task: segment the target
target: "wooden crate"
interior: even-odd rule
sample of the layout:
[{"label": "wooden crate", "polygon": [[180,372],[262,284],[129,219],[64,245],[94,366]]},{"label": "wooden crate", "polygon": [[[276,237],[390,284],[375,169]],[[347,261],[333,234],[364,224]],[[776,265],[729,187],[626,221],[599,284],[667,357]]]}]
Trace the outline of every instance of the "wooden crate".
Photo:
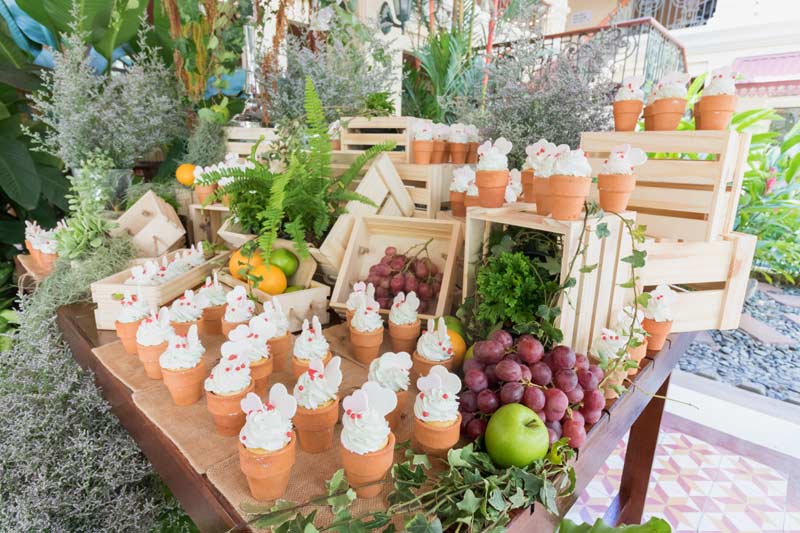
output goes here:
[{"label": "wooden crate", "polygon": [[[631,278],[631,270],[628,264],[620,262],[621,258],[630,255],[632,245],[630,236],[621,220],[617,216],[591,217],[582,238],[583,221],[558,221],[550,217],[536,215],[533,204],[515,204],[506,207],[491,209],[475,207],[469,209],[467,215],[464,260],[463,299],[475,293],[478,266],[487,254],[488,239],[492,231],[512,226],[527,228],[561,235],[562,249],[560,282],[574,276],[576,284],[562,293],[558,304],[562,312],[555,325],[564,332],[564,343],[581,353],[587,353],[593,340],[601,328],[613,325],[618,311],[633,299],[633,290],[618,286]],[[606,223],[610,233],[609,237],[597,238],[595,231],[598,223]],[[597,264],[597,268],[587,273],[579,272],[582,267]],[[582,252],[570,270],[570,261],[580,249]],[[635,220],[636,213],[627,212],[622,215],[627,219]]]},{"label": "wooden crate", "polygon": [[252,148],[262,135],[264,138],[255,155],[262,155],[268,148],[270,143],[278,138],[274,128],[248,127],[225,127],[226,143],[226,149],[228,153],[236,153],[239,157],[246,158],[250,156]]},{"label": "wooden crate", "polygon": [[647,255],[646,264],[641,273],[641,281],[646,291],[662,283],[670,284],[678,293],[674,307],[674,319],[672,331],[677,332],[738,328],[744,301],[757,238],[751,235],[733,232],[713,242],[658,242],[650,239],[646,244]]},{"label": "wooden crate", "polygon": [[212,204],[207,206],[203,206],[198,203],[194,203],[189,206],[189,217],[191,228],[191,242],[196,243],[203,241],[208,241],[214,243],[218,243],[225,240],[219,234],[228,216],[229,210],[227,207],[221,204]]},{"label": "wooden crate", "polygon": [[404,163],[411,163],[411,149],[412,133],[411,128],[414,118],[410,117],[403,117],[391,116],[389,117],[352,117],[342,118],[341,146],[342,152],[360,153],[375,145],[388,141],[393,141],[397,144],[395,150],[388,153],[393,162]]},{"label": "wooden crate", "polygon": [[[450,313],[457,274],[455,269],[463,239],[463,234],[459,224],[449,221],[379,216],[364,216],[356,219],[336,282],[331,299],[331,307],[343,315],[346,310],[346,301],[355,283],[367,278],[369,267],[379,262],[387,246],[394,246],[401,252],[430,238],[434,239],[428,247],[429,256],[443,274],[442,284],[435,312],[419,316],[424,319],[446,315]],[[388,310],[382,310],[381,314],[388,315]]]},{"label": "wooden crate", "polygon": [[[199,266],[192,269],[180,277],[158,286],[143,286],[138,288],[143,299],[150,307],[159,307],[165,305],[184,293],[185,290],[194,288],[202,284],[211,272],[227,262],[229,253],[225,252],[215,256]],[[121,304],[119,298],[124,292],[136,292],[137,287],[133,285],[126,285],[125,281],[131,277],[131,269],[129,268],[91,284],[92,301],[96,304],[95,317],[97,328],[111,330],[115,328],[114,323],[119,313]],[[176,251],[167,255],[171,258],[181,251]]]},{"label": "wooden crate", "polygon": [[[637,184],[627,209],[638,212],[638,223],[646,225],[649,236],[690,241],[706,241],[718,239],[732,231],[750,144],[750,134],[741,134],[730,131],[656,131],[652,132],[584,132],[581,137],[581,148],[588,153],[595,176],[611,148],[625,143],[642,149],[650,154],[651,159],[636,169]],[[687,156],[701,156],[703,160],[686,159]],[[593,198],[597,198],[597,188],[593,186]],[[711,155],[713,160],[705,160],[705,155]],[[664,157],[653,158],[654,152]]]},{"label": "wooden crate", "polygon": [[183,245],[183,238],[186,232],[174,208],[152,191],[148,191],[116,220],[116,226],[111,234],[116,235],[126,234],[130,236],[139,256],[146,257],[156,257]]}]

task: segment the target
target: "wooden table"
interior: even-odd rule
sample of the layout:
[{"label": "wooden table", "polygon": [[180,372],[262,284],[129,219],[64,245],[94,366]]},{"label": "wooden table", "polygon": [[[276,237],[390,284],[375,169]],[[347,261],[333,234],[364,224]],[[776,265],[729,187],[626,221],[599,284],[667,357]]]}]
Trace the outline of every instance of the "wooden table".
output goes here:
[{"label": "wooden table", "polygon": [[[565,514],[605,462],[624,435],[630,430],[627,450],[619,494],[605,516],[607,523],[637,523],[641,521],[664,405],[664,399],[653,398],[651,394],[666,395],[670,374],[692,339],[692,334],[672,335],[670,345],[656,355],[647,358],[643,369],[635,378],[636,386],[610,407],[593,427],[575,465],[577,484],[574,495],[559,501],[560,514]],[[94,372],[96,383],[118,418],[201,531],[222,531],[230,528],[244,529],[245,521],[204,475],[198,474],[170,439],[133,404],[131,391],[99,362],[92,349],[116,340],[114,331],[97,331],[94,326],[93,307],[88,304],[75,304],[58,309],[58,322],[65,339],[70,346],[77,362],[84,368]],[[529,511],[520,514],[511,525],[511,531],[552,531],[561,518],[550,515],[537,505],[533,512]]]}]

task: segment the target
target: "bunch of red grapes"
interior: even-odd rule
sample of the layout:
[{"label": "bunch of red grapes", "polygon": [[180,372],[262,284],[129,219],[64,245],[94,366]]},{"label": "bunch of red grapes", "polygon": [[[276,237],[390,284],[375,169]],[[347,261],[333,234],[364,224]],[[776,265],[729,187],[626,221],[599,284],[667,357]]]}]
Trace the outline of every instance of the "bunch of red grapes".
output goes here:
[{"label": "bunch of red grapes", "polygon": [[414,291],[420,301],[419,313],[434,312],[442,283],[443,275],[429,257],[418,257],[421,255],[398,254],[397,247],[390,246],[385,249],[385,253],[380,262],[370,267],[367,282],[375,285],[375,297],[382,309],[389,309],[392,304],[393,297],[400,292],[408,293]]},{"label": "bunch of red grapes", "polygon": [[503,404],[520,403],[535,411],[548,428],[551,444],[562,437],[567,437],[572,448],[580,448],[586,440],[585,426],[598,421],[605,406],[605,397],[598,387],[605,373],[582,354],[577,354],[567,346],[559,345],[546,352],[541,342],[531,335],[521,335],[515,340],[508,331],[499,330],[492,333],[487,340],[477,342],[474,346],[474,357],[466,361],[463,365],[465,389],[460,396],[460,410],[462,414],[461,432],[470,439],[476,439],[484,433],[490,416]]}]

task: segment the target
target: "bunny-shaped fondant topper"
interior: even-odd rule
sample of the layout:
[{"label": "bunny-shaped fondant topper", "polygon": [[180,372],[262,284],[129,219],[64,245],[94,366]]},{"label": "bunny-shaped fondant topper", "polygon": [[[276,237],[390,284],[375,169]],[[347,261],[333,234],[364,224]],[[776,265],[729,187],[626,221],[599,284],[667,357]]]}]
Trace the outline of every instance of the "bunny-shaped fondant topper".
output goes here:
[{"label": "bunny-shaped fondant topper", "polygon": [[393,298],[393,305],[397,307],[404,305],[413,310],[419,309],[420,301],[415,292],[411,290],[407,295],[401,291]]},{"label": "bunny-shaped fondant topper", "polygon": [[361,388],[355,391],[343,400],[343,407],[345,410],[345,415],[354,418],[360,418],[370,411],[382,417],[393,411],[397,404],[397,398],[395,393],[375,382],[367,381]]},{"label": "bunny-shaped fondant topper", "polygon": [[478,147],[477,151],[480,156],[484,157],[494,152],[496,154],[505,156],[510,152],[513,146],[512,143],[503,137],[499,137],[493,144],[489,139]]},{"label": "bunny-shaped fondant topper", "polygon": [[[573,176],[578,176],[587,177],[591,176],[592,170],[584,151],[580,149],[560,151],[553,168],[553,174]],[[557,148],[560,150],[561,146]]]},{"label": "bunny-shaped fondant topper", "polygon": [[333,389],[337,389],[341,384],[343,377],[341,369],[341,357],[335,356],[329,361],[327,365],[323,364],[322,360],[318,358],[314,358],[309,361],[309,368],[307,372],[311,380],[315,380],[319,379],[323,380]]},{"label": "bunny-shaped fondant topper", "polygon": [[686,85],[689,80],[689,74],[685,72],[673,71],[664,76],[661,80],[662,85]]},{"label": "bunny-shaped fondant topper", "polygon": [[721,94],[732,95],[736,93],[736,84],[737,74],[733,72],[730,66],[725,66],[713,70],[710,76],[707,77],[703,94],[706,95],[723,95]]},{"label": "bunny-shaped fondant topper", "polygon": [[192,325],[189,330],[186,337],[176,334],[172,335],[169,342],[169,350],[184,350],[197,347],[200,343],[198,332],[197,325]]},{"label": "bunny-shaped fondant topper", "polygon": [[277,412],[284,420],[291,420],[295,414],[297,407],[296,400],[288,392],[285,386],[280,383],[276,383],[271,387],[268,397],[268,401],[265,405],[256,393],[248,393],[246,397],[241,400],[240,405],[248,420],[255,415],[264,412]]},{"label": "bunny-shaped fondant topper", "polygon": [[422,376],[417,379],[417,388],[425,395],[431,396],[436,391],[440,391],[447,395],[455,395],[461,390],[461,382],[457,375],[449,372],[444,366],[436,365],[429,372],[427,376]]},{"label": "bunny-shaped fondant topper", "polygon": [[169,308],[165,307],[161,307],[158,311],[156,317],[158,321],[162,326],[166,327],[170,325],[170,315]]},{"label": "bunny-shaped fondant topper", "polygon": [[412,363],[411,356],[406,352],[385,352],[380,358],[380,363],[382,368],[389,369],[395,368],[407,371],[412,368]]},{"label": "bunny-shaped fondant topper", "polygon": [[275,337],[277,334],[277,326],[274,321],[270,321],[266,316],[259,315],[250,319],[248,326],[249,327],[248,338],[254,340],[266,340]]},{"label": "bunny-shaped fondant topper", "polygon": [[647,156],[645,152],[638,148],[633,148],[628,144],[624,144],[612,148],[607,159],[604,161],[601,173],[606,174],[632,174],[635,166],[641,165],[647,161]]},{"label": "bunny-shaped fondant topper", "polygon": [[226,296],[227,303],[230,305],[244,305],[247,299],[247,294],[243,286],[238,285],[232,289]]},{"label": "bunny-shaped fondant topper", "polygon": [[446,323],[443,317],[440,317],[438,320],[436,333],[442,343],[450,345],[451,341],[448,332]]},{"label": "bunny-shaped fondant topper", "polygon": [[644,78],[641,76],[635,75],[637,76],[631,76],[624,78],[622,82],[622,86],[629,91],[635,91],[640,89],[644,82]]}]

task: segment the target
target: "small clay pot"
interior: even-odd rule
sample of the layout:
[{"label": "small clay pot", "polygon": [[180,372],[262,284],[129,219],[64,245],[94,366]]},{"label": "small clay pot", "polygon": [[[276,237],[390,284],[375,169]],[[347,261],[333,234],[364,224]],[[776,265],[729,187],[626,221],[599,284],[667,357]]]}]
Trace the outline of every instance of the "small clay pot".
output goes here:
[{"label": "small clay pot", "polygon": [[331,149],[334,150],[341,150],[341,140],[339,139],[331,139]]},{"label": "small clay pot", "polygon": [[137,342],[137,353],[139,358],[142,363],[147,376],[151,379],[162,380],[162,374],[159,361],[160,357],[168,347],[168,342],[164,341],[163,343],[153,346],[145,346]]},{"label": "small clay pot", "polygon": [[615,101],[613,105],[613,109],[615,125],[615,131],[634,131],[640,115],[643,109],[643,102],[639,100],[624,100],[622,101]]},{"label": "small clay pot", "polygon": [[466,164],[476,164],[478,160],[478,156],[477,151],[480,143],[476,142],[468,142],[468,151],[466,160]]},{"label": "small clay pot", "polygon": [[211,414],[214,420],[216,430],[220,435],[227,436],[237,436],[245,422],[246,415],[241,409],[240,402],[247,394],[254,391],[254,383],[251,377],[250,384],[243,390],[235,393],[222,395],[207,391],[206,396],[208,410]]},{"label": "small clay pot", "polygon": [[[640,345],[633,348],[629,348],[628,352],[631,360],[635,360],[639,365],[646,355],[648,342],[647,341],[647,337],[645,337],[644,342]],[[628,375],[631,376],[636,374],[640,370],[638,368],[628,370]]]},{"label": "small clay pot", "polygon": [[331,449],[333,445],[334,428],[339,418],[339,399],[337,398],[327,405],[316,409],[307,409],[298,405],[293,421],[294,425],[297,430],[300,446],[303,451],[310,453],[319,453]]},{"label": "small clay pot", "polygon": [[645,127],[645,131],[654,131],[653,111],[652,104],[644,106],[643,111],[643,115]]},{"label": "small clay pot", "polygon": [[522,200],[526,203],[535,203],[534,180],[534,171],[531,169],[526,169],[521,172],[522,196]]},{"label": "small clay pot", "polygon": [[583,176],[553,175],[549,178],[550,201],[550,209],[552,217],[558,220],[576,220],[581,218],[583,211],[583,205],[586,198],[589,193],[591,184],[591,179]]},{"label": "small clay pot", "polygon": [[170,321],[170,325],[172,326],[175,333],[177,335],[186,337],[192,325],[198,325],[200,321],[196,320],[197,321],[185,322],[180,322]]},{"label": "small clay pot", "polygon": [[686,106],[686,99],[680,98],[662,98],[657,100],[652,104],[653,122],[653,127],[655,131],[672,131],[676,130],[684,113]]},{"label": "small clay pot", "polygon": [[250,365],[251,376],[254,382],[254,391],[259,397],[264,398],[266,397],[269,383],[269,378],[273,371],[273,360],[270,356],[266,358],[263,358],[256,362],[252,362]]},{"label": "small clay pot", "polygon": [[412,447],[419,452],[436,457],[446,457],[449,450],[458,443],[460,433],[461,415],[459,412],[456,421],[447,423],[435,422],[423,422],[415,416],[413,417],[412,436]]},{"label": "small clay pot", "polygon": [[605,211],[619,213],[626,210],[631,194],[635,188],[636,182],[636,177],[632,174],[598,174],[599,206]]},{"label": "small clay pot", "polygon": [[[295,378],[298,378],[309,369],[310,360],[300,359],[296,357],[292,356],[291,359],[292,372]],[[325,365],[329,362],[332,357],[332,355],[329,350],[322,360],[323,365]]]},{"label": "small clay pot", "polygon": [[38,250],[32,247],[31,243],[27,240],[25,240],[25,245],[33,262],[34,268],[41,269],[41,257],[40,259],[41,252]]},{"label": "small clay pot", "polygon": [[647,340],[647,351],[659,351],[663,348],[667,336],[670,332],[672,328],[672,321],[657,322],[657,321],[651,319],[645,318],[642,322],[643,329],[648,333],[649,337]]},{"label": "small clay pot", "polygon": [[250,449],[238,442],[240,468],[246,477],[251,495],[255,499],[261,501],[271,501],[280,498],[284,493],[288,484],[292,468],[296,459],[296,438],[293,432],[290,442],[281,450],[273,451],[268,451],[261,449]]},{"label": "small clay pot", "polygon": [[466,163],[467,156],[469,151],[469,147],[468,143],[457,143],[447,142],[447,148],[450,155],[450,160],[452,164],[460,164],[462,165]]},{"label": "small clay pot", "polygon": [[342,462],[348,482],[355,490],[358,497],[363,498],[371,498],[379,495],[385,485],[377,482],[385,478],[392,466],[394,457],[395,435],[390,431],[387,445],[380,450],[361,455],[347,450],[343,445],[340,449]]},{"label": "small clay pot", "polygon": [[452,215],[458,217],[462,217],[466,216],[466,208],[464,202],[465,192],[459,192],[450,190],[449,192],[450,204]]},{"label": "small clay pot", "polygon": [[396,392],[397,404],[394,410],[386,415],[386,419],[390,426],[392,432],[397,432],[401,421],[402,415],[406,410],[406,409],[410,394],[407,390],[405,390]]},{"label": "small clay pot", "polygon": [[694,110],[696,122],[695,126],[697,130],[725,130],[729,127],[730,120],[736,108],[737,99],[736,95],[724,95],[718,95],[702,96],[695,106]]},{"label": "small clay pot", "polygon": [[613,373],[606,382],[603,388],[604,396],[606,400],[614,399],[620,396],[612,386],[616,385],[620,387],[623,383],[627,374],[628,373],[624,370],[619,370]]},{"label": "small clay pot", "polygon": [[476,171],[476,183],[478,190],[479,206],[487,208],[492,208],[503,207],[505,196],[505,190],[509,180],[509,172],[507,169],[494,171],[480,170]]},{"label": "small clay pot", "polygon": [[205,363],[202,359],[195,367],[190,369],[178,370],[173,370],[161,368],[164,383],[170,393],[175,404],[179,406],[184,406],[191,405],[199,401],[203,394],[203,389],[204,381],[208,375]]},{"label": "small clay pot", "polygon": [[195,185],[195,192],[197,196],[198,203],[202,205],[205,204],[207,198],[208,198],[215,192],[217,188],[217,184],[210,185]]},{"label": "small clay pot", "polygon": [[292,347],[292,337],[291,333],[287,331],[283,336],[273,338],[266,340],[269,347],[270,357],[273,361],[273,372],[284,372],[288,370]]},{"label": "small clay pot", "polygon": [[412,143],[412,159],[414,164],[430,164],[433,151],[433,140],[427,140],[421,141],[415,139]]},{"label": "small clay pot", "polygon": [[46,253],[39,251],[38,262],[41,269],[44,275],[48,275],[54,270],[56,262],[58,258],[58,254],[54,254]]},{"label": "small clay pot", "polygon": [[137,355],[137,349],[136,334],[142,319],[132,322],[122,323],[124,322],[115,321],[115,327],[117,335],[121,341],[124,349],[130,355]]},{"label": "small clay pot", "polygon": [[201,319],[198,323],[198,331],[199,335],[207,336],[212,335],[222,335],[222,318],[226,310],[227,304],[223,304],[221,305],[211,306],[203,309],[203,313]]},{"label": "small clay pot", "polygon": [[383,326],[375,330],[368,332],[363,332],[356,329],[351,325],[349,328],[350,338],[353,354],[357,361],[365,365],[369,365],[371,361],[378,357],[383,338],[384,330]]},{"label": "small clay pot", "polygon": [[420,335],[421,327],[421,320],[417,319],[413,324],[396,324],[389,320],[389,334],[393,352],[403,352],[412,353],[415,349],[417,341]]},{"label": "small clay pot", "polygon": [[234,322],[229,322],[223,318],[221,320],[221,331],[223,336],[227,337],[231,331],[240,325],[248,325],[250,321]]},{"label": "small clay pot", "polygon": [[551,214],[551,206],[552,202],[550,190],[550,178],[534,176],[533,185],[533,200],[536,205],[536,214],[545,216]]},{"label": "small clay pot", "polygon": [[415,350],[412,355],[412,376],[414,380],[419,377],[426,376],[434,366],[444,366],[448,371],[452,371],[454,366],[454,356],[444,361],[432,361],[423,357]]},{"label": "small clay pot", "polygon": [[432,142],[433,146],[432,151],[430,163],[434,164],[441,164],[445,162],[446,146],[446,141],[433,140]]}]

